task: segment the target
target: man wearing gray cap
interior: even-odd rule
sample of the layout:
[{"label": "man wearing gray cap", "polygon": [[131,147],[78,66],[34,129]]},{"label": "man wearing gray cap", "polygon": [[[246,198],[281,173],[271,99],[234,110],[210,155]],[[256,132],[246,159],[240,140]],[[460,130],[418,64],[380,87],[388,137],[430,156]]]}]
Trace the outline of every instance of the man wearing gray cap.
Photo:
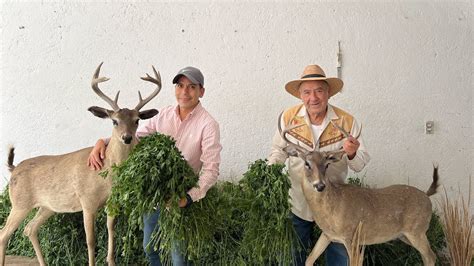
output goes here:
[{"label": "man wearing gray cap", "polygon": [[[180,200],[179,206],[183,208],[188,206],[193,202],[204,198],[207,192],[216,182],[219,174],[220,154],[221,149],[219,125],[214,119],[203,107],[199,99],[205,94],[204,77],[199,69],[190,66],[181,69],[173,79],[175,86],[175,95],[178,105],[161,108],[156,116],[139,125],[137,132],[138,138],[157,132],[172,136],[176,141],[176,146],[193,169],[199,176],[198,187],[188,191],[186,197]],[[161,210],[157,211],[144,217],[144,236],[143,245],[150,265],[161,265],[159,251],[153,250],[152,246],[146,248],[150,241],[151,235],[157,224]],[[102,168],[105,155],[106,144],[109,139],[99,139],[89,157],[88,164],[92,169],[98,170]],[[184,265],[188,263],[185,257],[176,250],[172,250],[172,265]]]}]

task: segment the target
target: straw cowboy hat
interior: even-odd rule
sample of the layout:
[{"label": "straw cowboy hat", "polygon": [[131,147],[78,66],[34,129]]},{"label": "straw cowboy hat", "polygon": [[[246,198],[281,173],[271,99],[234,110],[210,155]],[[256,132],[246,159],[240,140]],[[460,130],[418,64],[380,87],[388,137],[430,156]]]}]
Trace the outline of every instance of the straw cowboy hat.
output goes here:
[{"label": "straw cowboy hat", "polygon": [[326,81],[329,86],[329,97],[333,96],[341,90],[343,86],[343,81],[338,78],[327,78],[323,70],[320,66],[316,65],[309,65],[305,67],[300,79],[288,82],[285,86],[286,91],[295,97],[300,98],[299,87],[302,82],[306,81],[319,80]]}]

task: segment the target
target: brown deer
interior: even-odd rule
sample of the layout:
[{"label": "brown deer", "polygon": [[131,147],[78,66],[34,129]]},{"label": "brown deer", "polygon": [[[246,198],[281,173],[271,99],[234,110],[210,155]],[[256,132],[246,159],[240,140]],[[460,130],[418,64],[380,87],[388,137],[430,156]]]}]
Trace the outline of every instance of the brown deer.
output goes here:
[{"label": "brown deer", "polygon": [[[39,227],[51,216],[56,213],[67,213],[83,211],[84,224],[88,253],[89,265],[95,265],[95,244],[94,225],[98,210],[104,205],[111,192],[112,180],[110,175],[106,178],[99,176],[98,172],[90,169],[86,164],[88,156],[92,149],[90,147],[63,155],[34,157],[23,161],[15,167],[13,164],[14,148],[10,148],[8,166],[12,174],[9,186],[9,194],[12,206],[11,210],[4,227],[0,232],[0,264],[4,266],[6,246],[10,237],[32,209],[39,208],[35,217],[25,226],[24,235],[28,236],[33,246],[40,265],[46,265],[40,247],[37,235]],[[155,109],[140,111],[140,109],[157,95],[161,89],[161,77],[152,65],[155,78],[147,74],[142,79],[156,84],[157,88],[146,98],[143,100],[139,91],[139,104],[132,110],[126,108],[120,109],[117,103],[119,94],[118,91],[114,101],[107,96],[99,89],[98,84],[107,81],[107,77],[99,77],[102,62],[94,73],[91,85],[94,92],[111,106],[112,110],[94,106],[87,109],[94,115],[101,118],[111,118],[114,126],[104,162],[105,170],[127,158],[130,152],[138,141],[135,135],[139,119],[149,119],[159,112]],[[108,242],[108,248],[107,261],[109,265],[115,265],[113,252],[114,246],[113,238],[114,232],[114,217],[107,216]]]},{"label": "brown deer", "polygon": [[[310,151],[288,141],[286,134],[291,130],[302,125],[291,125],[291,121],[283,132],[279,124],[280,135],[289,144],[284,150],[291,156],[299,156],[305,163],[305,172],[302,178],[302,190],[313,214],[313,219],[323,232],[306,260],[306,266],[313,265],[316,260],[332,241],[342,243],[350,254],[352,247],[352,239],[360,223],[364,223],[359,233],[361,237],[359,245],[368,245],[386,242],[398,238],[417,249],[421,254],[424,265],[434,265],[436,257],[430,246],[426,235],[432,214],[432,206],[429,196],[435,194],[438,186],[438,173],[436,165],[434,168],[432,184],[426,193],[414,187],[406,185],[394,185],[379,189],[373,189],[335,182],[325,175],[326,169],[330,164],[341,160],[345,150],[331,151]],[[333,123],[345,137],[350,136],[344,129]]]}]

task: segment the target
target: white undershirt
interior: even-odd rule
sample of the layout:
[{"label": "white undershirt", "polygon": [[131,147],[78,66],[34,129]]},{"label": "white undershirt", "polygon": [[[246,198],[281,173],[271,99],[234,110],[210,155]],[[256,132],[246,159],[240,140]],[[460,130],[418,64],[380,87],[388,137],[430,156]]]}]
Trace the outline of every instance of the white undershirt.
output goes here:
[{"label": "white undershirt", "polygon": [[323,124],[319,125],[317,125],[311,124],[311,126],[314,138],[315,143],[318,143],[323,130]]}]

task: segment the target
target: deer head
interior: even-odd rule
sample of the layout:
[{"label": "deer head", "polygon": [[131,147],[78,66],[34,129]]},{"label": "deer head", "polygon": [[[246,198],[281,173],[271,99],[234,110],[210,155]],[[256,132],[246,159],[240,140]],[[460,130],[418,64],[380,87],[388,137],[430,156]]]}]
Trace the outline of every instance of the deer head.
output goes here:
[{"label": "deer head", "polygon": [[113,129],[112,138],[118,138],[124,144],[131,144],[136,132],[138,125],[140,119],[148,119],[158,114],[158,110],[152,109],[141,111],[139,110],[160,92],[162,86],[160,74],[156,71],[154,67],[152,66],[155,77],[155,79],[146,73],[146,77],[141,77],[141,79],[156,84],[157,88],[147,97],[143,100],[140,91],[138,92],[139,96],[139,102],[135,108],[131,110],[126,108],[120,108],[117,102],[120,91],[117,92],[114,100],[113,100],[107,96],[99,89],[98,84],[109,80],[109,78],[103,77],[99,77],[100,69],[103,63],[103,61],[97,68],[93,76],[91,84],[92,88],[96,94],[111,106],[112,110],[94,106],[87,109],[94,115],[101,118],[109,118],[112,120],[114,128]]},{"label": "deer head", "polygon": [[[293,120],[285,127],[285,131],[281,129],[281,118],[282,114],[280,115],[278,124],[281,137],[287,142],[288,146],[283,149],[290,156],[300,157],[304,162],[304,173],[307,180],[318,192],[322,192],[325,188],[328,181],[325,175],[326,171],[330,164],[335,163],[341,160],[345,152],[342,148],[335,151],[310,151],[299,145],[291,142],[287,139],[286,134],[293,129],[303,126],[304,124],[291,125]],[[347,138],[350,134],[334,122],[330,122]],[[360,135],[360,131],[359,134],[356,138],[357,140]]]}]

